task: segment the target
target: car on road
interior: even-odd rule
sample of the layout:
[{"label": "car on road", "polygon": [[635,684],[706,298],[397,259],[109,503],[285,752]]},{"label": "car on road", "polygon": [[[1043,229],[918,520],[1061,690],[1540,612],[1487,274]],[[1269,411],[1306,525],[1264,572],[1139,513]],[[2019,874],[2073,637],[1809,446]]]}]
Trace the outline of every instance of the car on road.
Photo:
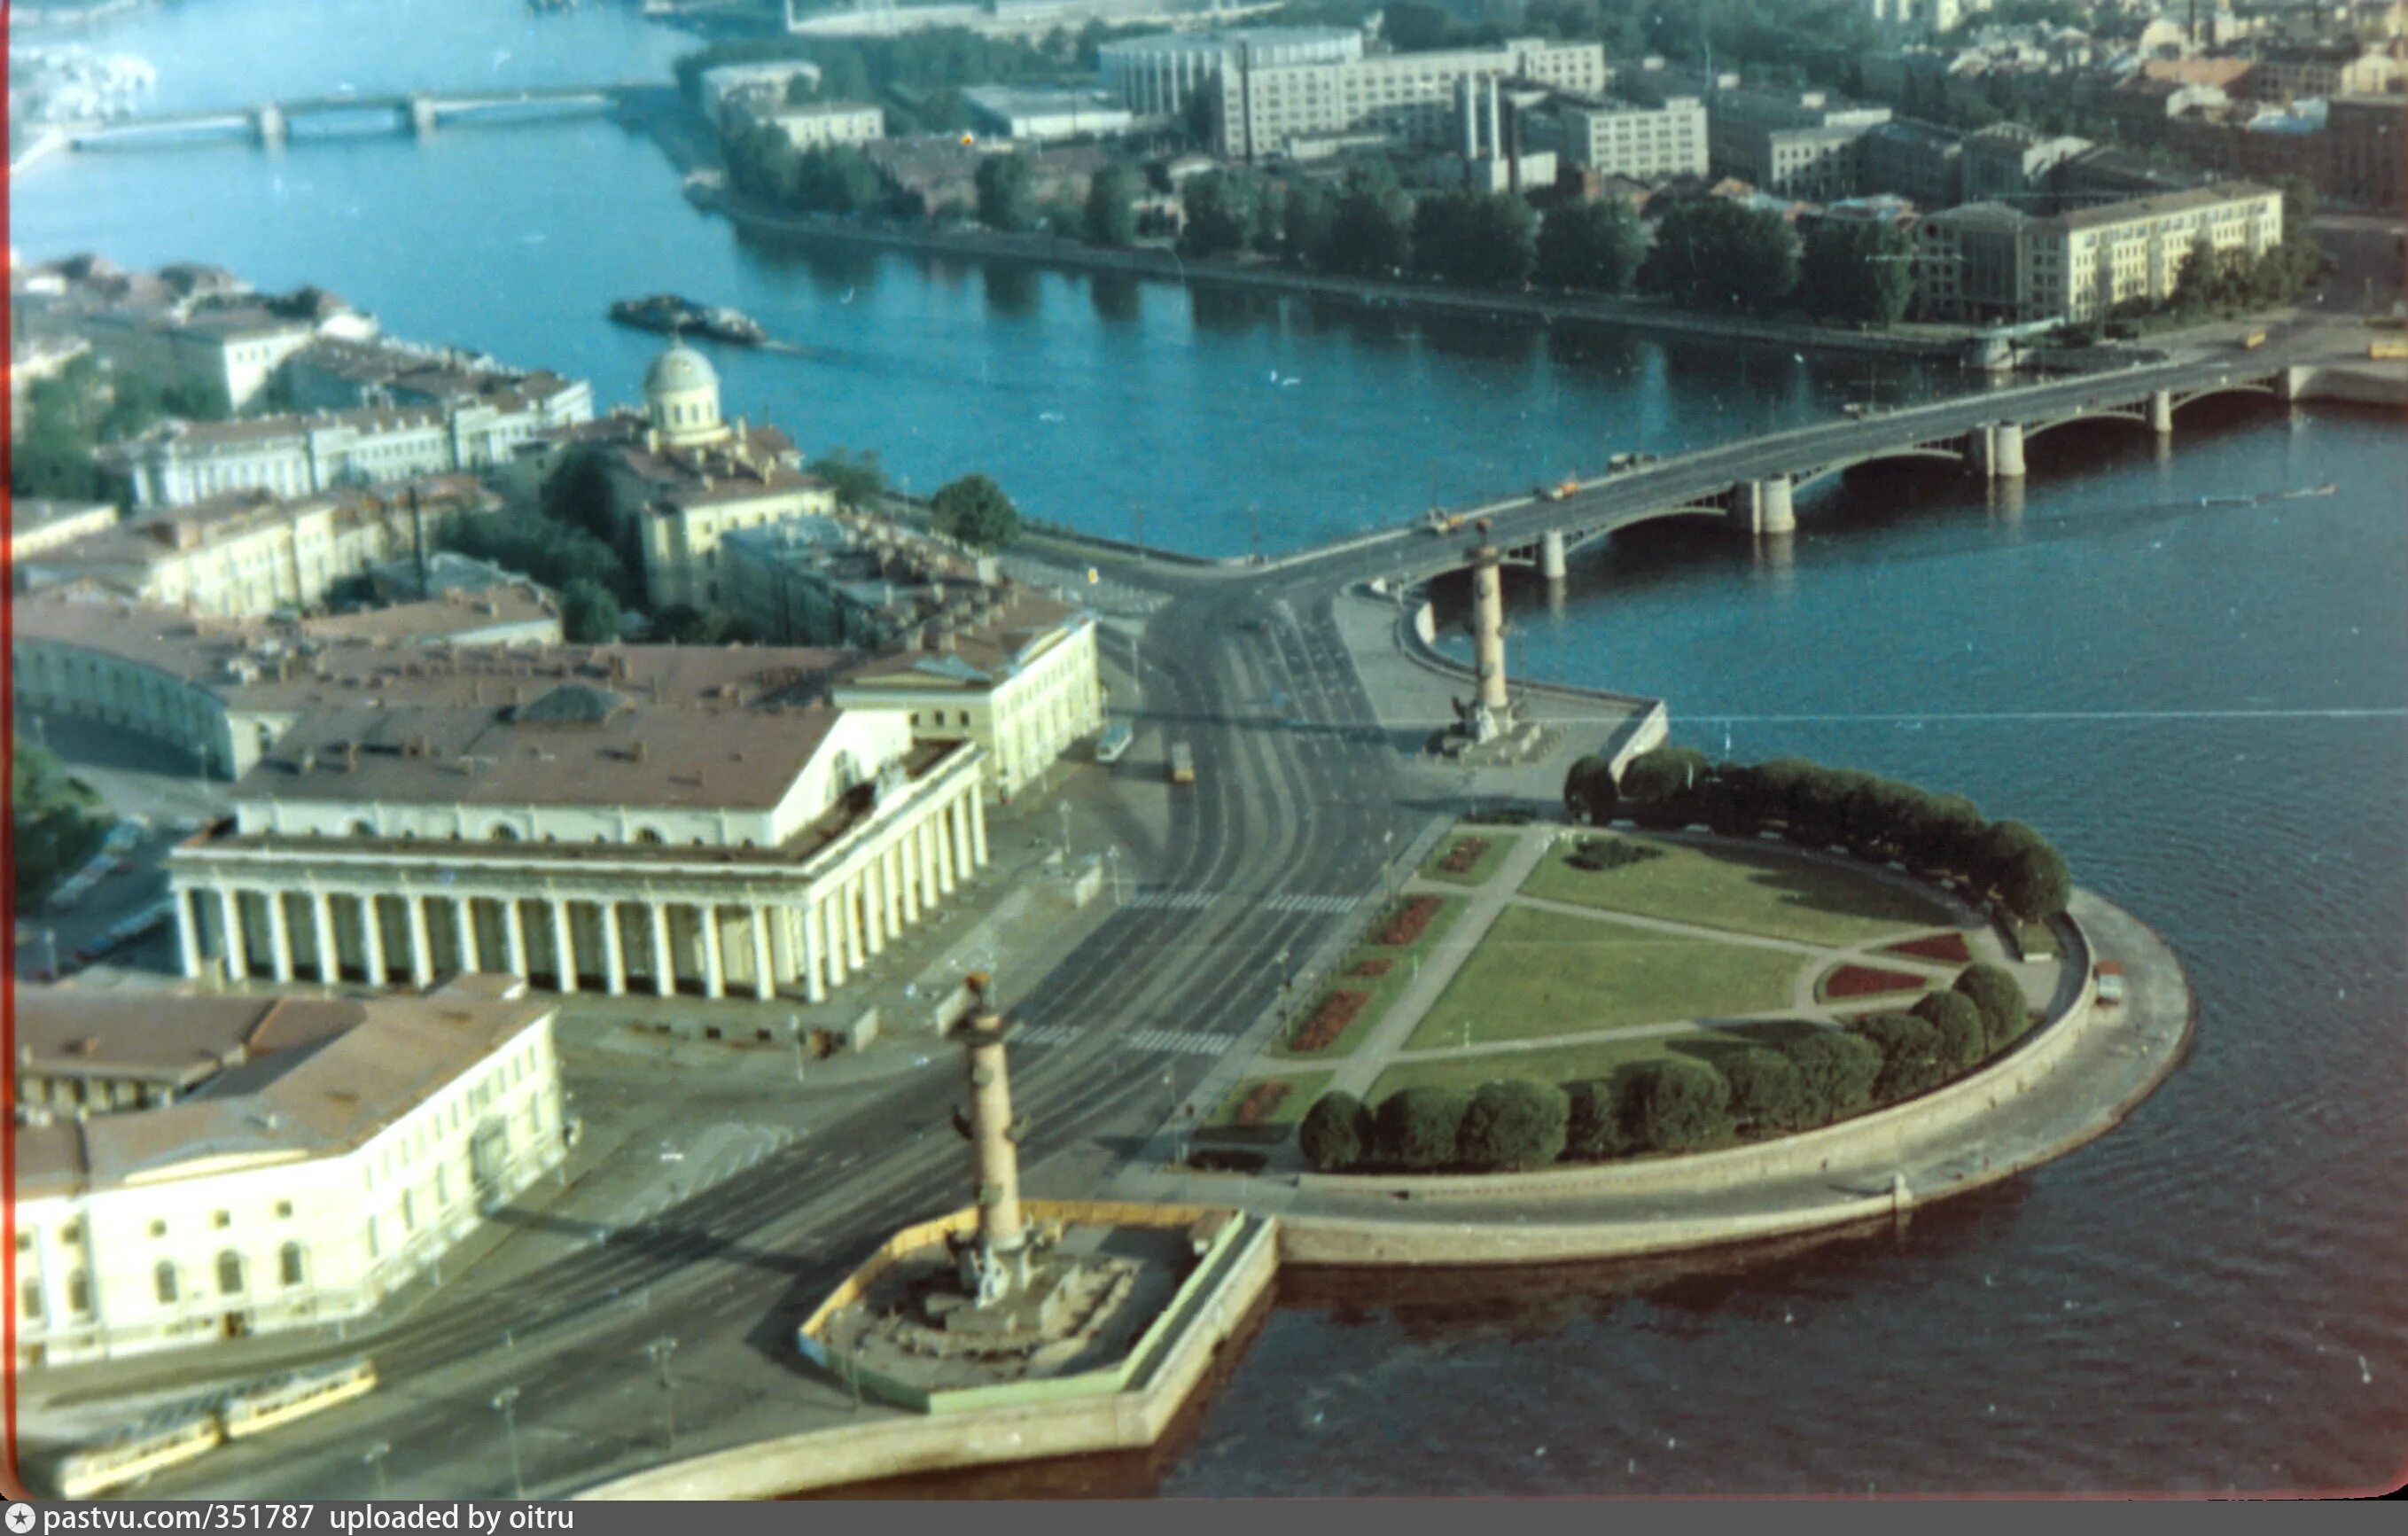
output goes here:
[{"label": "car on road", "polygon": [[2125,972],[2120,962],[2107,961],[2097,965],[2094,972],[2097,1000],[2100,1006],[2113,1008],[2121,1004],[2125,997]]}]

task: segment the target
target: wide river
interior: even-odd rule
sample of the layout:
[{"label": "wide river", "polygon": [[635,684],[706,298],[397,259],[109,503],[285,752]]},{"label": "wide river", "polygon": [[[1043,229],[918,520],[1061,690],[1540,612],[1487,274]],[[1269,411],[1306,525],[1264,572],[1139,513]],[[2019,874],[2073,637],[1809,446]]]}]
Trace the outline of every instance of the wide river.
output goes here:
[{"label": "wide river", "polygon": [[[1954,477],[1880,477],[1809,500],[1784,562],[1677,533],[1626,539],[1583,562],[1559,610],[1532,598],[1516,614],[1516,668],[1668,697],[1683,738],[1740,757],[1797,753],[1958,790],[2046,829],[2086,882],[2157,925],[2184,956],[2200,997],[2196,1053],[2125,1127],[2029,1178],[1918,1214],[1903,1230],[1741,1257],[1410,1283],[1326,1275],[1293,1285],[1234,1378],[1145,1486],[1174,1494],[2337,1488],[2396,1478],[2408,1435],[2408,1298],[2400,1287],[2408,1190],[2408,439],[2397,416],[2196,407],[2166,458],[2114,430],[2047,448],[2021,498],[1996,503]],[[722,354],[730,409],[791,428],[808,447],[873,447],[917,489],[974,468],[993,473],[1036,516],[1212,554],[1282,546],[1597,465],[1619,449],[1667,451],[1962,382],[1776,352],[1413,321],[1386,312],[898,256],[814,252],[741,238],[687,208],[656,149],[604,122],[297,140],[277,156],[231,145],[52,159],[11,185],[11,240],[33,259],[93,249],[127,266],[208,260],[270,286],[316,281],[377,312],[393,331],[590,377],[604,398],[629,400],[655,341],[601,320],[610,298],[670,288],[751,310],[804,355]],[[198,0],[123,21],[91,39],[154,61],[162,108],[325,93],[656,76],[687,42],[612,7],[534,19],[517,0]],[[2331,481],[2338,495],[2247,508],[2200,501]]]}]

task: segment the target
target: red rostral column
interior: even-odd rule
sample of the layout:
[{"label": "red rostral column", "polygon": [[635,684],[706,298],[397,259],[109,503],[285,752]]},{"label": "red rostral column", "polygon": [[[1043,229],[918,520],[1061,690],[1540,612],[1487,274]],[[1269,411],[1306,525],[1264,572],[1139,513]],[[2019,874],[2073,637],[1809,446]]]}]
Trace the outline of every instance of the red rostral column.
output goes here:
[{"label": "red rostral column", "polygon": [[1491,538],[1491,520],[1483,517],[1475,525],[1480,541],[1471,550],[1473,582],[1473,630],[1479,702],[1500,725],[1506,718],[1508,700],[1499,551]]}]

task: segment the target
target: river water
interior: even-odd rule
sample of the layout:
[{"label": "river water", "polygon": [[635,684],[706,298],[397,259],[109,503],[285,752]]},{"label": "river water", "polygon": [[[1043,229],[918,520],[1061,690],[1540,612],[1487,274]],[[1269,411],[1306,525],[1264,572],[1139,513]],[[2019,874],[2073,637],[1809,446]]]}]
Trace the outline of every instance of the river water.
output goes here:
[{"label": "river water", "polygon": [[[1778,559],[1658,524],[1584,558],[1559,607],[1516,593],[1515,668],[1668,697],[1682,739],[1740,758],[1797,753],[1960,791],[2047,830],[2085,881],[2159,926],[2189,967],[2200,1005],[2193,1056],[2123,1128],[2028,1178],[1917,1214],[1906,1228],[1759,1254],[1500,1277],[1311,1276],[1296,1285],[1178,1457],[1145,1463],[1138,1486],[1174,1494],[2329,1488],[2396,1478],[2408,1431],[2408,1306],[2398,1286],[2408,1192],[2408,439],[2397,416],[2206,405],[2186,412],[2171,456],[2113,426],[2042,440],[2023,495],[2000,500],[1955,477],[1880,472],[1804,500],[1799,538]],[[602,397],[629,400],[656,340],[601,321],[610,298],[670,288],[748,309],[805,355],[719,354],[731,409],[775,420],[810,446],[876,447],[918,489],[973,468],[994,473],[1033,515],[1212,554],[1277,548],[1585,467],[1624,448],[1662,451],[1830,414],[1843,399],[1909,400],[1961,380],[1772,351],[1451,324],[1358,308],[753,241],[687,208],[659,151],[610,124],[588,121],[331,141],[306,133],[278,156],[234,145],[53,160],[12,185],[12,241],[30,258],[95,249],[126,265],[211,260],[268,285],[317,281],[378,312],[394,332],[592,377]],[[513,0],[213,0],[150,12],[93,37],[158,64],[163,108],[324,93],[657,74],[687,42],[613,7],[535,19]],[[2336,495],[2241,507],[2199,502],[2330,481]],[[307,11],[272,50],[264,28]]]}]

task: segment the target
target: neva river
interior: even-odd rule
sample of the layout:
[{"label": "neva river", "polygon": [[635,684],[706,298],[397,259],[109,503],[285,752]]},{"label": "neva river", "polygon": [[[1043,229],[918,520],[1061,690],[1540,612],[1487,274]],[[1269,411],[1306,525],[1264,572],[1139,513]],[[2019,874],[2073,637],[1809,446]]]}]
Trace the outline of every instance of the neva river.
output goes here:
[{"label": "neva river", "polygon": [[[1171,1460],[1098,1473],[1172,1494],[2269,1488],[2373,1484],[2399,1467],[2408,1418],[2408,1305],[2400,1288],[2408,1172],[2408,439],[2397,417],[2207,406],[2185,413],[2172,457],[2115,430],[2050,441],[2020,501],[1994,502],[1956,477],[1882,476],[1810,500],[1785,564],[1671,529],[1626,539],[1583,564],[1559,611],[1530,598],[1516,615],[1518,668],[1668,697],[1682,738],[1741,757],[1797,753],[1960,790],[2057,838],[2082,879],[2159,926],[2189,966],[2200,1004],[2194,1056],[2125,1127],[2028,1179],[1919,1213],[1902,1233],[1756,1256],[1418,1282],[1306,1276]],[[917,489],[981,468],[1042,518],[1214,554],[1283,546],[1602,463],[1828,415],[1844,399],[1905,399],[1960,380],[1770,352],[1408,321],[1384,312],[894,256],[818,254],[746,240],[686,208],[659,152],[609,124],[590,122],[332,142],[100,155],[47,163],[12,188],[12,240],[30,258],[95,249],[126,265],[209,260],[271,286],[317,281],[378,312],[394,332],[592,377],[605,398],[630,399],[656,340],[602,322],[609,299],[667,288],[742,307],[807,355],[722,355],[731,410],[776,420],[808,446],[875,447]],[[613,7],[531,19],[517,0],[209,0],[101,30],[93,44],[150,56],[165,107],[209,106],[275,94],[657,74],[687,42]],[[2202,509],[2199,499],[2328,481],[2331,498]],[[231,35],[305,13],[312,20],[267,50]]]}]

